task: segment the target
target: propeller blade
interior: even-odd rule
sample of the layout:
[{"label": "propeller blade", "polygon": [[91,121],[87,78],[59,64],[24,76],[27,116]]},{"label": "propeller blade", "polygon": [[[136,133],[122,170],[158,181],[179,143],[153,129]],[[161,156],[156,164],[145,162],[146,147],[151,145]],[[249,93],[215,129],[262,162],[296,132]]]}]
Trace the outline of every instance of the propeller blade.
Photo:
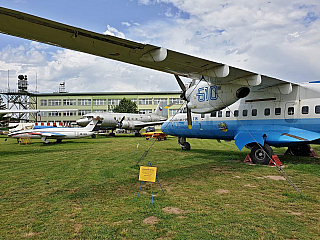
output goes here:
[{"label": "propeller blade", "polygon": [[125,118],[125,117],[124,115],[120,121],[120,125],[122,123]]},{"label": "propeller blade", "polygon": [[182,91],[185,92],[186,90],[186,88],[184,84],[178,75],[174,75]]},{"label": "propeller blade", "polygon": [[187,116],[188,128],[191,129],[192,129],[192,121],[191,112],[191,108],[190,110],[187,106]]}]

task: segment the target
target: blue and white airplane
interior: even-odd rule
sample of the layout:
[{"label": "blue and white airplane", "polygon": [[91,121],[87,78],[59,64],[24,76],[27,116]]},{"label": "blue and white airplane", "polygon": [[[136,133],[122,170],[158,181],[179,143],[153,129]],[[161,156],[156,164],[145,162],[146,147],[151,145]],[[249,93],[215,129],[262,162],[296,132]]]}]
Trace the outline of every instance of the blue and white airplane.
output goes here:
[{"label": "blue and white airplane", "polygon": [[[152,45],[135,42],[112,36],[97,33],[49,20],[13,10],[0,7],[0,32],[6,34],[28,39],[119,61],[173,74],[178,82],[183,92],[181,96],[187,103],[186,113],[178,114],[167,121],[162,127],[163,132],[179,137],[179,142],[183,150],[191,149],[185,138],[191,137],[228,140],[234,140],[240,150],[245,146],[251,149],[251,158],[256,163],[267,164],[272,154],[271,146],[280,147],[288,147],[291,153],[295,155],[307,155],[310,150],[309,143],[316,144],[320,143],[320,83],[314,82],[300,85],[229,66],[224,64],[199,58]],[[200,79],[196,84],[186,89],[179,76],[195,79]]]},{"label": "blue and white airplane", "polygon": [[51,139],[56,139],[60,144],[63,139],[74,139],[87,137],[92,136],[99,130],[102,122],[99,118],[95,118],[85,127],[80,128],[58,127],[51,127],[35,126],[22,130],[10,132],[7,137],[17,138],[18,142],[20,138],[30,138],[41,139],[45,143],[49,143]]}]

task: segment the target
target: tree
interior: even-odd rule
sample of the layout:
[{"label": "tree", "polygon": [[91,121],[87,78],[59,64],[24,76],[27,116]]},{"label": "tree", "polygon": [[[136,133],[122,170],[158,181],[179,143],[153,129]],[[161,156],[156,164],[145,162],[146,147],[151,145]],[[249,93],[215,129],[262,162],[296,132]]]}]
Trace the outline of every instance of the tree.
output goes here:
[{"label": "tree", "polygon": [[114,107],[113,112],[118,113],[137,113],[137,107],[136,103],[131,101],[131,100],[124,98],[120,101],[120,102],[118,106]]}]

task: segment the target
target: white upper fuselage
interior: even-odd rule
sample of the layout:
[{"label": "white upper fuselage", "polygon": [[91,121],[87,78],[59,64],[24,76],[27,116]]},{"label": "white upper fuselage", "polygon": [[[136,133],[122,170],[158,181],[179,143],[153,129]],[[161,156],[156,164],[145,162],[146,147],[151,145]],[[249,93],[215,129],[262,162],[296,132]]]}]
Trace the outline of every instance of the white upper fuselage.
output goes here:
[{"label": "white upper fuselage", "polygon": [[103,118],[102,122],[101,127],[114,128],[112,129],[119,128],[130,129],[135,130],[139,130],[144,127],[142,123],[150,123],[154,122],[156,123],[161,121],[165,121],[167,119],[164,117],[159,115],[153,114],[146,115],[146,114],[123,113],[91,113],[84,115],[81,119],[77,120],[77,122],[80,126],[84,126],[89,123],[91,119],[99,116]]}]

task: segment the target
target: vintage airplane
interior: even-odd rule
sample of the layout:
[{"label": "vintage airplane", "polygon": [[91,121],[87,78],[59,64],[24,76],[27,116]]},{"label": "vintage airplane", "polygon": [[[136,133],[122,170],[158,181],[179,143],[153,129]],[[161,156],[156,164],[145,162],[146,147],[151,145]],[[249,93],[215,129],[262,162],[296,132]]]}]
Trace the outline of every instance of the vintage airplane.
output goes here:
[{"label": "vintage airplane", "polygon": [[[234,140],[240,150],[245,146],[251,149],[251,157],[255,163],[268,164],[272,151],[271,146],[287,146],[292,154],[305,154],[309,152],[309,143],[320,144],[320,128],[319,124],[320,104],[319,99],[320,83],[314,82],[300,85],[229,66],[224,64],[195,57],[152,45],[139,43],[112,36],[96,33],[9,9],[0,8],[0,32],[11,35],[87,53],[156,70],[173,74],[181,88],[183,92],[181,96],[187,103],[186,113],[177,115],[167,121],[162,127],[163,132],[179,137],[179,142],[183,149],[190,150],[190,145],[186,141],[187,137],[207,138],[227,140]],[[186,89],[179,76],[195,79],[200,79],[198,83]]]},{"label": "vintage airplane", "polygon": [[17,142],[21,138],[31,138],[40,139],[46,143],[50,143],[49,139],[56,139],[60,143],[64,139],[74,139],[86,137],[94,135],[94,133],[100,129],[101,124],[101,120],[98,118],[94,118],[86,127],[80,128],[57,127],[52,127],[34,126],[20,131],[10,132],[7,137],[17,138]]},{"label": "vintage airplane", "polygon": [[117,128],[124,129],[132,130],[136,130],[135,136],[139,137],[142,135],[138,132],[143,128],[149,126],[160,125],[164,123],[167,118],[162,115],[164,102],[160,101],[154,113],[148,114],[121,113],[93,113],[85,114],[81,119],[77,120],[77,124],[81,126],[85,126],[90,122],[92,118],[100,117],[104,119],[103,120],[101,126],[112,130],[112,133],[110,133],[110,137],[115,135],[113,131]]}]

